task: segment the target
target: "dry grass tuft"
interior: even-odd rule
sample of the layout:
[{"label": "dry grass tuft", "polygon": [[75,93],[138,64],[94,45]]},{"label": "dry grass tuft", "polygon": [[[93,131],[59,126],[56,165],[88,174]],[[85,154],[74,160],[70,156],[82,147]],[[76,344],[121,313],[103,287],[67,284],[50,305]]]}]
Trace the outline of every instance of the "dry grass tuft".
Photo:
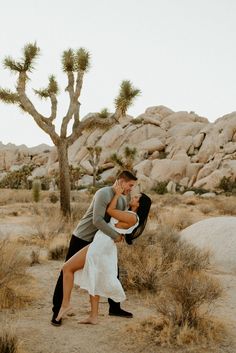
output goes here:
[{"label": "dry grass tuft", "polygon": [[38,245],[47,247],[51,241],[59,235],[66,233],[70,234],[73,226],[70,222],[66,221],[62,216],[59,209],[55,206],[51,204],[51,207],[45,207],[43,208],[35,206],[34,228],[34,233],[31,238],[32,242]]},{"label": "dry grass tuft", "polygon": [[207,215],[208,214],[212,212],[213,211],[213,207],[211,205],[207,204],[202,204],[198,206],[198,208],[202,213]]},{"label": "dry grass tuft", "polygon": [[[129,325],[125,330],[132,334],[132,338],[141,345],[143,343],[150,344],[153,346],[159,345],[168,347],[173,346],[177,347],[190,346],[194,352],[199,351],[193,348],[199,347],[202,353],[201,346],[205,349],[214,345],[222,343],[225,337],[225,328],[221,323],[213,319],[199,319],[196,327],[191,327],[187,324],[180,326],[173,324],[173,322],[164,318],[150,317],[136,324]],[[155,350],[150,347],[150,351],[154,352]]]},{"label": "dry grass tuft", "polygon": [[227,198],[215,203],[215,207],[217,208],[219,213],[223,215],[228,215],[235,216],[236,214],[236,198],[234,197],[230,197],[232,198]]},{"label": "dry grass tuft", "polygon": [[198,199],[197,201],[196,197],[192,196],[187,196],[189,197],[183,196],[185,197],[183,201],[184,204],[189,205],[193,205],[193,206],[198,204]]},{"label": "dry grass tuft", "polygon": [[18,353],[23,352],[19,350],[19,346],[20,348],[19,341],[16,335],[10,332],[8,332],[5,330],[0,333],[0,352],[3,353]]},{"label": "dry grass tuft", "polygon": [[5,241],[1,241],[0,244],[0,308],[18,308],[23,306],[27,303],[32,301],[35,297],[32,289],[32,278],[28,275],[27,270],[29,263],[21,254],[21,248],[12,242]]},{"label": "dry grass tuft", "polygon": [[190,213],[188,213],[186,209],[181,209],[177,208],[170,211],[167,211],[161,214],[159,218],[159,222],[162,226],[167,224],[171,227],[172,227],[178,230],[182,230],[191,225],[194,223],[194,219]]},{"label": "dry grass tuft", "polygon": [[39,249],[35,250],[32,250],[30,256],[30,266],[33,266],[37,264],[40,264],[39,257],[40,253]]},{"label": "dry grass tuft", "polygon": [[68,249],[68,240],[65,238],[60,238],[54,239],[51,243],[49,247],[48,258],[51,260],[64,260],[66,256]]},{"label": "dry grass tuft", "polygon": [[156,308],[163,316],[174,324],[182,327],[187,324],[190,327],[196,327],[201,316],[200,309],[203,305],[207,311],[215,300],[221,297],[222,293],[222,288],[216,280],[210,277],[203,272],[187,270],[185,270],[182,267],[181,271],[171,271],[161,279],[161,287],[162,289],[156,301]]}]

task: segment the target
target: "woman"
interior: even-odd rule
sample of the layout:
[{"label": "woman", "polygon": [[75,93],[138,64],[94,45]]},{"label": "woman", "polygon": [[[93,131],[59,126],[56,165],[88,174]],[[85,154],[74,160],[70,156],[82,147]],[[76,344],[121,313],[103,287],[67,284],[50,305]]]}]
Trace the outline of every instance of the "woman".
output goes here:
[{"label": "woman", "polygon": [[[117,277],[118,270],[117,263],[117,248],[115,242],[108,236],[98,229],[92,243],[79,251],[66,262],[63,267],[63,299],[61,308],[56,319],[58,321],[71,309],[70,302],[71,293],[74,281],[82,288],[87,290],[90,294],[91,312],[89,317],[80,323],[97,324],[99,296],[102,296],[110,298],[118,302],[123,301],[126,297],[120,282]],[[150,198],[146,194],[141,194],[132,198],[129,206],[129,210],[123,211],[116,209],[117,201],[123,190],[118,181],[114,187],[115,194],[107,209],[107,213],[111,217],[109,225],[122,235],[116,240],[118,241],[124,236],[121,234],[128,234],[132,237],[136,237],[135,231],[137,230],[140,235],[146,224],[147,219],[151,204]]]}]

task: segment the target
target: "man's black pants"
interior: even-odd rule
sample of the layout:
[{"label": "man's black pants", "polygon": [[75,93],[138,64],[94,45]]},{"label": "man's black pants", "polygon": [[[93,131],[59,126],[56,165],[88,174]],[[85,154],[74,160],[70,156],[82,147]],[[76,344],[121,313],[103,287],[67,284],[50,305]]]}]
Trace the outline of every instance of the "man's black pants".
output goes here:
[{"label": "man's black pants", "polygon": [[[53,300],[53,306],[52,310],[54,314],[58,314],[59,311],[62,303],[63,297],[63,272],[61,271],[54,291]],[[83,240],[73,235],[72,235],[69,246],[68,252],[66,257],[66,261],[70,258],[76,253],[90,243],[88,242]],[[115,303],[112,299],[108,299],[108,300],[110,307],[110,311],[114,311],[119,310],[120,306],[120,303]]]}]

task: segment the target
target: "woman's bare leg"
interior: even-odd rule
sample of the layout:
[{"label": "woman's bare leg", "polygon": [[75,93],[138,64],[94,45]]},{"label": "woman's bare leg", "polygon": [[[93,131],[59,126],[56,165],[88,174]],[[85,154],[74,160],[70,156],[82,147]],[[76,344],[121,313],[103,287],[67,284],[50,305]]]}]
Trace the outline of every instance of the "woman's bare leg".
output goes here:
[{"label": "woman's bare leg", "polygon": [[78,323],[85,324],[97,324],[98,320],[98,316],[99,298],[101,298],[97,295],[94,296],[90,295],[90,299],[91,309],[90,316],[86,319],[82,321],[81,321]]},{"label": "woman's bare leg", "polygon": [[86,256],[88,249],[89,245],[87,245],[70,258],[69,260],[65,262],[62,269],[63,271],[63,299],[62,304],[60,310],[56,319],[58,322],[62,317],[63,315],[71,309],[70,302],[71,292],[73,287],[74,281],[74,272],[84,267]]}]

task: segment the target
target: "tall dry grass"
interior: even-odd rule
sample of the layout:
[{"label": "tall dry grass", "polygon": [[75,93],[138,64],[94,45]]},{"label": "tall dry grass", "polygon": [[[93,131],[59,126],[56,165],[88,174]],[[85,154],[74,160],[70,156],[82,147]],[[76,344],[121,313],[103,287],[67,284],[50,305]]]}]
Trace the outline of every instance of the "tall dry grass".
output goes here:
[{"label": "tall dry grass", "polygon": [[35,298],[35,294],[32,288],[33,278],[27,273],[27,269],[29,266],[29,262],[22,254],[22,248],[17,243],[11,242],[5,240],[0,242],[0,308],[17,308],[21,307],[30,302]]},{"label": "tall dry grass", "polygon": [[223,326],[215,322],[209,315],[211,309],[214,303],[222,294],[221,285],[208,274],[210,260],[209,253],[200,250],[180,239],[178,232],[173,227],[165,226],[159,226],[155,231],[147,232],[140,237],[132,247],[124,246],[120,247],[120,259],[119,263],[122,264],[122,271],[123,275],[122,282],[126,289],[150,292],[150,301],[155,307],[157,313],[155,319],[146,320],[134,328],[138,334],[146,341],[151,337],[157,344],[185,344],[192,343],[197,344],[209,341],[214,342],[223,337]]},{"label": "tall dry grass", "polygon": [[236,216],[236,197],[234,196],[230,197],[228,197],[221,200],[216,200],[216,202],[214,204],[219,213],[219,214],[224,215]]},{"label": "tall dry grass", "polygon": [[186,268],[195,271],[205,270],[209,268],[210,260],[208,251],[200,251],[190,244],[180,239],[180,236],[176,230],[176,229],[166,225],[164,226],[159,226],[156,231],[146,232],[131,246],[121,246],[119,253],[119,262],[121,265],[121,271],[126,274],[123,280],[123,284],[126,289],[136,289],[140,291],[144,289],[153,290],[160,288],[160,279],[171,271],[183,268]]},{"label": "tall dry grass", "polygon": [[[31,190],[25,190],[17,189],[19,190],[5,189],[1,189],[0,196],[0,205],[4,205],[16,203],[29,203],[33,201],[32,192]],[[43,201],[47,200],[49,196],[49,192],[47,191],[41,191],[41,201]]]},{"label": "tall dry grass", "polygon": [[20,348],[19,340],[15,334],[11,332],[4,330],[1,332],[0,333],[0,352],[3,353],[22,353],[22,349],[21,351]]},{"label": "tall dry grass", "polygon": [[23,343],[18,337],[16,333],[16,329],[14,324],[10,317],[6,314],[1,318],[0,335],[0,352],[3,353],[24,353],[24,351],[22,348],[22,343]]},{"label": "tall dry grass", "polygon": [[195,220],[194,221],[193,215],[184,208],[175,208],[175,209],[164,211],[166,212],[161,213],[159,219],[159,223],[162,225],[167,225],[174,228],[179,231],[184,229],[193,224]]}]

